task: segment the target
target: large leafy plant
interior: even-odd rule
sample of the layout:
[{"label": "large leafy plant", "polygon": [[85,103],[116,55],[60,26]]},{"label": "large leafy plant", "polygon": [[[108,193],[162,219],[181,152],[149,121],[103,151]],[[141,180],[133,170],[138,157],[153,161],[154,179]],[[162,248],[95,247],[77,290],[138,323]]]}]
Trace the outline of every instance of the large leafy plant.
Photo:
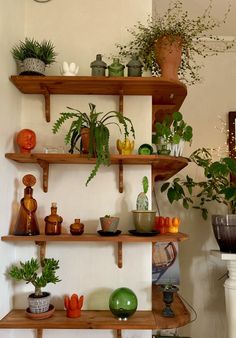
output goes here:
[{"label": "large leafy plant", "polygon": [[110,159],[109,142],[110,134],[108,126],[113,124],[118,127],[119,131],[122,133],[121,127],[123,127],[124,138],[128,137],[131,131],[133,137],[135,137],[135,131],[131,120],[123,115],[121,112],[114,111],[110,111],[106,113],[96,111],[96,107],[93,103],[89,103],[90,113],[88,114],[73,108],[67,107],[72,112],[64,112],[59,115],[61,115],[55,123],[53,127],[53,133],[57,133],[63,124],[65,122],[69,119],[73,119],[70,127],[65,137],[65,144],[70,144],[69,152],[74,154],[74,150],[80,151],[80,149],[77,145],[81,137],[81,130],[84,128],[89,128],[90,132],[88,157],[90,158],[96,156],[96,164],[86,182],[86,186],[96,174],[101,164],[106,166],[110,166]]},{"label": "large leafy plant", "polygon": [[44,287],[49,283],[55,284],[60,281],[56,274],[56,270],[59,269],[59,261],[52,258],[45,258],[41,267],[37,259],[31,259],[24,263],[20,261],[20,266],[14,265],[10,268],[9,275],[12,278],[18,281],[24,280],[27,284],[31,283],[35,289],[35,296],[42,296],[42,288]]},{"label": "large leafy plant", "polygon": [[115,44],[118,48],[119,57],[129,57],[137,53],[145,68],[151,70],[155,75],[159,76],[161,72],[156,60],[155,49],[156,40],[164,36],[171,36],[173,41],[180,36],[182,47],[182,60],[179,71],[180,79],[189,84],[197,83],[200,80],[199,71],[202,66],[195,59],[197,55],[204,57],[217,54],[220,51],[231,48],[235,42],[230,43],[221,39],[221,46],[217,48],[212,47],[209,43],[205,42],[205,38],[211,41],[216,41],[220,40],[209,33],[221,25],[225,23],[230,11],[230,6],[228,7],[221,20],[211,17],[213,6],[213,0],[209,0],[209,3],[202,15],[193,18],[188,11],[184,9],[182,0],[174,0],[169,3],[167,10],[163,13],[157,13],[152,17],[148,17],[146,23],[139,22],[132,28],[128,30],[132,37],[126,44]]},{"label": "large leafy plant", "polygon": [[167,192],[168,199],[171,204],[175,201],[182,201],[183,206],[187,209],[191,206],[196,209],[200,210],[202,215],[203,219],[207,219],[208,215],[208,210],[207,205],[211,202],[221,203],[227,206],[230,213],[236,214],[236,186],[230,178],[230,175],[236,175],[236,160],[232,158],[228,157],[221,158],[217,161],[213,161],[212,156],[209,150],[204,148],[200,148],[193,152],[190,157],[190,160],[203,169],[204,180],[196,181],[194,179],[187,175],[184,179],[176,178],[171,182],[167,182],[162,185],[161,190],[163,192]]}]

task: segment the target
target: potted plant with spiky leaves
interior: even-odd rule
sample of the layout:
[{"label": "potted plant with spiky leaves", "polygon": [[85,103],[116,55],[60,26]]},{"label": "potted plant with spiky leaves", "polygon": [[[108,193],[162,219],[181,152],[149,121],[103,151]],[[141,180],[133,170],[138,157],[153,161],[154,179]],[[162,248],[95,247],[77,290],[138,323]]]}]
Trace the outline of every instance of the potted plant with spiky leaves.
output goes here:
[{"label": "potted plant with spiky leaves", "polygon": [[52,258],[45,258],[41,266],[37,259],[32,258],[32,259],[25,262],[20,262],[20,265],[12,265],[8,273],[11,278],[17,281],[24,281],[28,284],[31,283],[35,289],[34,293],[30,294],[28,298],[29,304],[29,311],[32,313],[40,313],[47,312],[49,308],[50,302],[50,293],[41,291],[44,286],[45,288],[48,283],[55,284],[61,280],[56,275],[56,270],[59,269],[59,261]]},{"label": "potted plant with spiky leaves", "polygon": [[33,38],[31,39],[26,37],[24,41],[21,41],[13,47],[11,51],[12,55],[16,62],[18,67],[18,73],[21,75],[44,75],[46,66],[47,66],[55,62],[56,56],[55,47],[50,40],[44,40],[40,42]]},{"label": "potted plant with spiky leaves", "polygon": [[[135,139],[135,133],[132,121],[120,112],[112,110],[105,113],[96,111],[96,107],[93,103],[89,103],[90,113],[88,114],[73,108],[67,107],[70,111],[61,113],[60,116],[55,123],[52,130],[54,134],[58,132],[63,124],[69,119],[73,119],[73,120],[64,140],[66,144],[70,144],[69,152],[73,154],[75,150],[87,154],[88,158],[96,157],[96,163],[86,182],[86,185],[94,178],[98,170],[101,165],[110,166],[110,152],[109,148],[110,132],[108,126],[114,124],[122,134],[122,127],[125,139],[131,134]],[[83,137],[86,137],[87,146],[85,146]]]},{"label": "potted plant with spiky leaves", "polygon": [[136,202],[136,210],[133,210],[133,217],[135,228],[138,233],[145,233],[150,232],[152,231],[154,227],[154,223],[156,212],[155,210],[149,210],[149,203],[147,194],[149,186],[149,184],[147,176],[143,176],[142,183],[143,191],[139,193]]}]

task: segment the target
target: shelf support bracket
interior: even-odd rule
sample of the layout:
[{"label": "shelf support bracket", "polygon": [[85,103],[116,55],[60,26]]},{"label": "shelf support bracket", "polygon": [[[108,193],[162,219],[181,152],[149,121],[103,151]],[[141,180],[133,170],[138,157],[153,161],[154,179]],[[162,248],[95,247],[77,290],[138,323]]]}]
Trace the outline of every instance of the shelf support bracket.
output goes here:
[{"label": "shelf support bracket", "polygon": [[124,107],[123,109],[124,103],[123,90],[120,90],[119,101],[119,112],[123,113],[123,111]]},{"label": "shelf support bracket", "polygon": [[47,122],[50,122],[50,93],[46,87],[44,88],[43,89],[43,93],[45,101],[45,117]]},{"label": "shelf support bracket", "polygon": [[122,332],[119,328],[117,331],[117,338],[122,338]]},{"label": "shelf support bracket", "polygon": [[43,329],[37,329],[36,333],[36,337],[39,338],[43,338]]},{"label": "shelf support bracket", "polygon": [[49,164],[48,162],[43,160],[37,159],[37,162],[43,170],[43,191],[46,193],[48,190],[48,185],[49,169]]},{"label": "shelf support bracket", "polygon": [[122,193],[123,193],[124,188],[123,179],[123,165],[122,161],[119,161],[119,192]]},{"label": "shelf support bracket", "polygon": [[46,241],[36,241],[35,244],[39,246],[39,257],[41,266],[42,266],[45,258],[46,250]]},{"label": "shelf support bracket", "polygon": [[123,264],[122,255],[122,242],[118,242],[118,267],[121,268],[122,268]]}]

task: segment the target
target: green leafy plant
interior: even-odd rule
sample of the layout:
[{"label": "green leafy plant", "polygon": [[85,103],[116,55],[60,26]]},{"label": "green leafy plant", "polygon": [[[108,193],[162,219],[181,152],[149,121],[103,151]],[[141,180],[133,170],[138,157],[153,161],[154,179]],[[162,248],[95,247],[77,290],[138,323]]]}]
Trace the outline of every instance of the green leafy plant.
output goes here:
[{"label": "green leafy plant", "polygon": [[187,175],[184,179],[176,178],[171,182],[164,183],[161,188],[161,192],[167,192],[168,199],[171,204],[175,201],[182,201],[183,207],[187,209],[191,206],[196,209],[200,210],[202,215],[203,219],[207,219],[208,215],[208,211],[207,206],[209,202],[224,203],[228,208],[229,212],[235,214],[236,212],[236,185],[230,179],[230,174],[236,175],[236,160],[232,158],[228,157],[221,158],[217,161],[213,161],[212,156],[209,150],[204,147],[193,152],[190,157],[190,160],[203,169],[204,180],[200,181],[194,181],[194,179]]},{"label": "green leafy plant", "polygon": [[[152,17],[149,16],[145,24],[139,21],[134,27],[128,30],[132,37],[130,41],[123,45],[117,43],[119,57],[130,57],[137,53],[145,68],[151,70],[155,75],[159,76],[161,72],[156,60],[155,49],[156,40],[164,36],[169,36],[173,42],[176,38],[181,39],[182,49],[182,60],[179,71],[180,79],[189,84],[197,83],[200,80],[199,71],[202,66],[197,64],[196,57],[198,55],[205,57],[211,55],[215,55],[219,52],[231,48],[235,42],[228,42],[208,34],[215,29],[225,23],[230,11],[229,5],[221,20],[211,17],[213,6],[213,0],[210,0],[208,7],[204,10],[203,15],[192,18],[188,11],[184,9],[182,0],[174,0],[170,2],[165,13],[157,13]],[[221,47],[215,48],[205,41],[206,38],[211,41],[221,41]]]},{"label": "green leafy plant", "polygon": [[55,284],[60,281],[56,274],[56,270],[59,269],[59,264],[58,266],[59,261],[52,258],[45,258],[41,267],[37,259],[32,259],[24,263],[20,261],[20,266],[14,265],[10,268],[9,272],[9,276],[14,279],[18,281],[25,281],[27,285],[30,283],[34,286],[35,290],[35,296],[42,296],[42,292],[41,288],[45,287],[49,283]]},{"label": "green leafy plant", "polygon": [[53,127],[53,132],[54,134],[58,132],[65,121],[69,119],[73,119],[70,127],[65,137],[65,144],[70,144],[69,152],[72,153],[76,150],[80,151],[80,149],[76,146],[81,137],[81,132],[82,128],[90,128],[90,133],[88,155],[89,158],[96,156],[96,164],[86,182],[86,186],[96,174],[101,164],[106,166],[110,166],[110,159],[109,142],[110,134],[108,126],[113,124],[118,127],[119,131],[122,133],[121,125],[122,126],[125,138],[128,137],[130,132],[135,139],[135,133],[132,121],[121,113],[116,111],[110,111],[106,113],[96,111],[96,107],[93,103],[89,103],[90,113],[83,113],[75,108],[66,107],[73,112],[64,112],[59,115],[61,115],[55,123]]},{"label": "green leafy plant", "polygon": [[144,176],[142,180],[142,182],[143,192],[140,192],[137,197],[136,205],[136,209],[139,210],[148,210],[149,208],[149,201],[147,195],[146,196],[149,186],[149,184],[147,176]]},{"label": "green leafy plant", "polygon": [[55,62],[56,56],[55,48],[52,42],[50,41],[44,40],[41,42],[38,41],[33,38],[31,39],[26,37],[24,41],[20,41],[19,44],[14,46],[11,51],[12,55],[15,60],[23,61],[27,58],[34,58],[39,59],[45,63],[46,66]]}]

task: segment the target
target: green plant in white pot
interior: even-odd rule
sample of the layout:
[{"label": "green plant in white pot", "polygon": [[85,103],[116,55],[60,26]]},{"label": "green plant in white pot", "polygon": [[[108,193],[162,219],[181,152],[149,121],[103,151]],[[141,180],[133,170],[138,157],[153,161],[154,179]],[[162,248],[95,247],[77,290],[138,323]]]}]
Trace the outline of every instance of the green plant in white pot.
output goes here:
[{"label": "green plant in white pot", "polygon": [[16,265],[12,265],[8,273],[11,278],[17,281],[24,281],[28,284],[32,284],[35,288],[35,292],[29,295],[28,299],[29,303],[29,311],[32,313],[40,313],[47,312],[49,308],[50,302],[50,293],[41,291],[49,283],[55,284],[61,280],[56,275],[56,270],[59,269],[59,261],[52,258],[46,258],[42,261],[42,267],[37,259],[32,258],[32,259],[25,262],[20,262],[20,266]]},{"label": "green plant in white pot", "polygon": [[56,56],[55,47],[50,40],[43,40],[41,43],[33,38],[31,39],[26,37],[24,41],[21,41],[12,48],[11,53],[17,64],[18,68],[18,72],[22,75],[44,75],[46,67],[55,62]]},{"label": "green plant in white pot", "polygon": [[189,142],[191,144],[192,139],[193,135],[193,128],[184,121],[183,116],[180,112],[174,112],[171,116],[167,115],[162,122],[157,122],[155,125],[156,133],[153,138],[153,142],[157,145],[157,153],[159,154],[177,156],[181,156],[182,154],[185,142]]},{"label": "green plant in white pot", "polygon": [[171,204],[175,201],[180,201],[185,209],[189,209],[190,206],[200,211],[203,219],[207,219],[209,214],[208,207],[210,204],[215,202],[226,206],[228,213],[221,215],[213,215],[212,217],[214,234],[220,247],[221,251],[232,252],[236,252],[236,183],[230,179],[230,175],[236,175],[236,159],[228,157],[223,157],[216,161],[213,160],[211,153],[207,148],[201,148],[193,152],[190,157],[190,160],[203,170],[204,179],[197,181],[188,175],[182,179],[178,177],[174,178],[173,181],[164,183],[161,188],[161,192],[166,192],[168,199]]},{"label": "green plant in white pot", "polygon": [[137,198],[136,205],[136,210],[133,210],[133,218],[136,231],[141,233],[150,232],[153,230],[156,211],[154,210],[149,210],[149,203],[148,198],[146,194],[148,192],[149,184],[147,176],[144,176],[142,180],[143,191],[139,193]]},{"label": "green plant in white pot", "polygon": [[[160,12],[155,13],[153,17],[149,17],[145,23],[139,22],[132,28],[127,30],[131,35],[131,39],[123,44],[117,44],[119,57],[130,58],[133,54],[137,54],[142,62],[145,69],[150,71],[157,76],[161,75],[164,79],[177,80],[179,78],[189,84],[194,84],[200,81],[199,71],[202,66],[199,62],[197,56],[204,57],[211,55],[215,55],[220,52],[230,48],[234,45],[234,42],[227,42],[210,34],[216,28],[225,23],[230,11],[230,5],[222,15],[222,19],[212,17],[213,7],[213,0],[209,0],[208,4],[202,15],[194,17],[185,9],[182,0],[174,0],[169,2],[167,9],[164,13]],[[221,41],[220,48],[214,47],[206,41],[206,38],[211,41]]]}]

